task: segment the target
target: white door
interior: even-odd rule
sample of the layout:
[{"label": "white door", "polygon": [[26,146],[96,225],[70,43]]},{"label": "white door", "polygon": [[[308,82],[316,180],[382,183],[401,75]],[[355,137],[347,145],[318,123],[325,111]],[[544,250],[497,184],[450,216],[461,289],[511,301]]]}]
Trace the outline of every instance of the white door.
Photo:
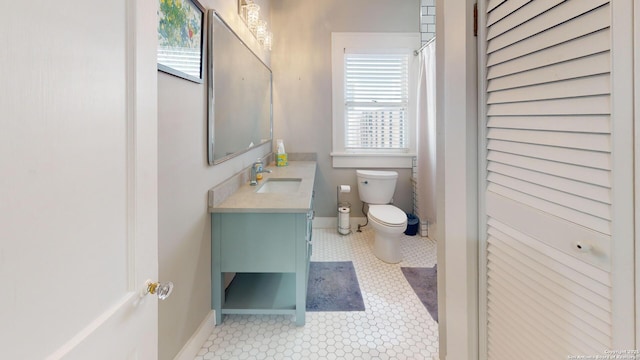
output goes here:
[{"label": "white door", "polygon": [[98,0],[74,1],[4,1],[0,18],[0,283],[0,359],[157,359],[157,298],[139,296],[146,279],[157,280],[156,61],[156,1]]},{"label": "white door", "polygon": [[482,83],[485,120],[481,128],[485,135],[483,152],[485,181],[482,201],[486,212],[481,218],[483,241],[481,251],[481,354],[490,359],[565,359],[570,355],[616,355],[610,351],[635,349],[634,301],[633,186],[632,26],[633,0],[490,0],[480,3]]}]

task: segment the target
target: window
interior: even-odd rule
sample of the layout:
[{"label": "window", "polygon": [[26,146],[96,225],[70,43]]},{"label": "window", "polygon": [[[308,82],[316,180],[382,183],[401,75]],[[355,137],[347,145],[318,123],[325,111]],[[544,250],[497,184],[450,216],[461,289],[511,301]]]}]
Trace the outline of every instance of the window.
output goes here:
[{"label": "window", "polygon": [[419,34],[389,33],[332,33],[333,120],[333,150],[332,154],[334,167],[411,167],[411,157],[415,155],[415,99],[416,61],[413,52],[420,44]]},{"label": "window", "polygon": [[345,53],[344,58],[345,68],[344,72],[345,132],[345,150],[374,149],[381,150],[383,149],[408,150],[407,132],[408,82],[408,54],[375,54]]}]

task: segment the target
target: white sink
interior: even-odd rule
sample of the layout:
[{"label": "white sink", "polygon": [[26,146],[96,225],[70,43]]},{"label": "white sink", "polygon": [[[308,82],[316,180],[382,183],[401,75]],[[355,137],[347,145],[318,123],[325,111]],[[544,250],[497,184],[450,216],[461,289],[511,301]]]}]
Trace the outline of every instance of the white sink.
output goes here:
[{"label": "white sink", "polygon": [[298,178],[269,178],[255,191],[258,193],[294,193],[299,190],[302,179]]}]

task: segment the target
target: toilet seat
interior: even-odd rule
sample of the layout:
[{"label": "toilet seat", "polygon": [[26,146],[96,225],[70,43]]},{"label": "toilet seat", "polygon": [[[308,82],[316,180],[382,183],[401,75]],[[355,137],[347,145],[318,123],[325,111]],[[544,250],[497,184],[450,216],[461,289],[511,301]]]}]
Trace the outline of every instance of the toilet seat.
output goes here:
[{"label": "toilet seat", "polygon": [[392,205],[370,205],[368,215],[372,221],[376,221],[382,225],[389,227],[406,227],[407,223],[407,216],[403,211],[396,207]]}]

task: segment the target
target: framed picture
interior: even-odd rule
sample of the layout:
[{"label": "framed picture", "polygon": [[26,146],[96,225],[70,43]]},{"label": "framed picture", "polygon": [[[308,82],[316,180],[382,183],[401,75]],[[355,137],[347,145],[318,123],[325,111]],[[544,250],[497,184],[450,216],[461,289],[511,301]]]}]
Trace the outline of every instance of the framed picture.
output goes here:
[{"label": "framed picture", "polygon": [[158,21],[158,45],[157,54],[158,70],[198,83],[203,83],[203,72],[204,14],[204,8],[195,0],[159,0]]}]

